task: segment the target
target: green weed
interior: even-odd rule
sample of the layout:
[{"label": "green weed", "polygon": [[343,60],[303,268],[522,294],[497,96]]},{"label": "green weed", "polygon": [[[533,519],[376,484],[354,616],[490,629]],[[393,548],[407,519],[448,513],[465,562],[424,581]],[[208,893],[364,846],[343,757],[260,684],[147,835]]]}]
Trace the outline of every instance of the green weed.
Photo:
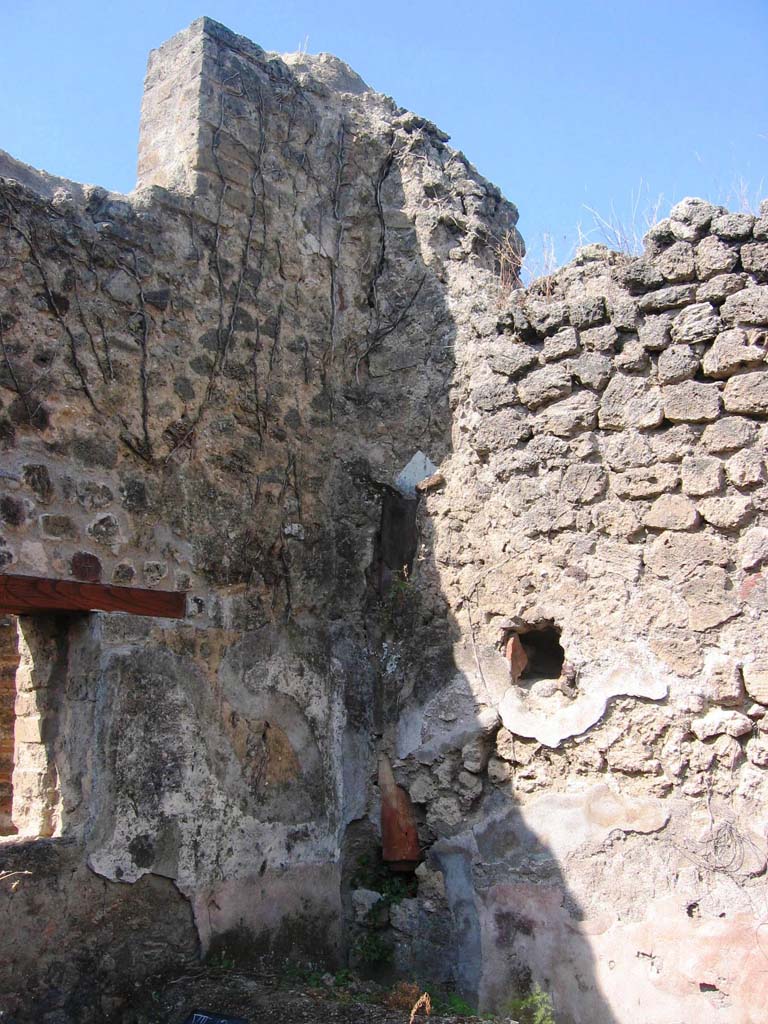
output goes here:
[{"label": "green weed", "polygon": [[450,992],[446,993],[437,991],[428,987],[427,991],[430,996],[432,1003],[433,1012],[442,1016],[453,1016],[464,1017],[476,1015],[476,1010],[462,997],[456,993]]},{"label": "green weed", "polygon": [[353,948],[353,952],[358,960],[369,967],[382,966],[391,962],[393,958],[393,949],[377,932],[368,932],[357,940]]},{"label": "green weed", "polygon": [[352,887],[368,889],[380,893],[387,906],[399,903],[404,899],[416,896],[417,884],[416,878],[393,873],[382,862],[376,862],[368,855],[362,855],[357,862],[357,870],[352,879]]},{"label": "green weed", "polygon": [[396,631],[408,625],[417,607],[417,594],[408,570],[407,566],[403,566],[402,570],[393,573],[386,593],[381,599],[381,611],[383,624],[388,630]]},{"label": "green weed", "polygon": [[504,1010],[522,1024],[556,1024],[551,998],[537,984],[525,997],[516,998],[511,1001]]},{"label": "green weed", "polygon": [[281,987],[289,988],[299,986],[304,986],[312,988],[318,988],[322,986],[323,972],[314,967],[304,964],[289,963],[285,965],[280,980]]},{"label": "green weed", "polygon": [[209,964],[213,969],[225,971],[232,970],[236,967],[236,962],[234,956],[225,949],[221,949],[209,959]]}]

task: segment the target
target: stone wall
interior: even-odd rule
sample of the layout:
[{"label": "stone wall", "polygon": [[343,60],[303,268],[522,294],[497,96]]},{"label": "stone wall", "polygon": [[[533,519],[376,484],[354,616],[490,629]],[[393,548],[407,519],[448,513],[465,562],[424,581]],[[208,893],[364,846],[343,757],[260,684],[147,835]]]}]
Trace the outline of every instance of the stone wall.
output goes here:
[{"label": "stone wall", "polygon": [[[553,994],[558,1020],[759,1021],[766,1006],[766,797],[768,793],[768,649],[764,619],[768,608],[768,422],[768,203],[758,218],[687,199],[648,234],[644,256],[631,259],[592,245],[561,271],[476,316],[476,338],[460,353],[454,395],[454,452],[440,465],[445,484],[425,494],[420,536],[430,552],[421,580],[447,598],[455,628],[455,677],[432,697],[407,700],[388,733],[399,779],[423,813],[429,842],[425,895],[400,905],[391,930],[403,966],[422,953],[439,963],[439,907],[464,918],[457,956],[467,988],[479,994],[482,1005],[502,1006],[510,991],[531,978]],[[559,663],[548,657],[559,643]]]},{"label": "stone wall", "polygon": [[[0,870],[31,871],[13,877],[0,953],[0,986],[15,1013],[63,1006],[74,1020],[101,1019],[89,993],[68,1004],[49,937],[29,933],[36,890],[52,914],[81,884],[127,895],[130,927],[163,933],[150,908],[158,890],[179,920],[166,960],[225,947],[361,959],[361,949],[390,951],[394,968],[496,1009],[537,983],[551,993],[559,1024],[761,1020],[766,1000],[766,676],[768,211],[756,219],[688,199],[651,233],[641,259],[589,247],[570,266],[523,292],[498,275],[500,254],[521,254],[515,211],[434,126],[373,92],[335,57],[271,54],[204,18],[151,55],[142,114],[138,189],[127,198],[51,178],[4,157],[0,163],[0,401],[2,557],[4,571],[185,591],[188,615],[181,623],[115,615],[22,619],[14,815],[24,836],[0,845]],[[425,858],[399,900],[379,856],[378,757],[387,758],[413,805]],[[75,915],[66,934],[85,972],[94,968],[89,927]],[[106,944],[118,992],[123,935],[117,924]],[[123,972],[130,984],[147,969],[140,957]]]},{"label": "stone wall", "polygon": [[[0,385],[2,568],[8,572],[184,591],[189,614],[182,622],[98,615],[57,619],[55,637],[34,617],[21,620],[25,673],[19,678],[26,738],[17,747],[15,817],[23,833],[76,844],[89,870],[109,882],[134,885],[146,877],[169,879],[190,905],[203,953],[226,943],[252,954],[267,949],[339,959],[342,853],[347,825],[367,813],[383,699],[375,648],[380,587],[402,566],[395,527],[381,533],[382,508],[409,507],[393,482],[419,449],[440,460],[450,448],[450,392],[457,324],[470,318],[474,278],[492,274],[494,238],[515,236],[516,212],[430,124],[375,93],[334,57],[278,58],[204,18],[151,56],[141,134],[140,187],[128,198],[58,180],[3,157],[0,190]],[[21,876],[9,902],[0,987],[14,993],[23,957],[44,1001],[51,946],[15,947],[14,935],[25,928],[34,876]],[[73,923],[70,946],[88,942]],[[63,890],[78,879],[63,869]],[[165,168],[171,150],[180,163]]]},{"label": "stone wall", "polygon": [[194,970],[198,965],[198,943],[190,906],[169,879],[150,873],[131,886],[109,881],[91,871],[84,862],[79,843],[62,838],[32,840],[9,839],[3,843],[0,912],[10,935],[3,938],[3,984],[0,994],[0,1005],[10,1020],[97,1021],[121,1020],[125,1007],[134,1004],[137,989],[149,977],[169,968]]}]

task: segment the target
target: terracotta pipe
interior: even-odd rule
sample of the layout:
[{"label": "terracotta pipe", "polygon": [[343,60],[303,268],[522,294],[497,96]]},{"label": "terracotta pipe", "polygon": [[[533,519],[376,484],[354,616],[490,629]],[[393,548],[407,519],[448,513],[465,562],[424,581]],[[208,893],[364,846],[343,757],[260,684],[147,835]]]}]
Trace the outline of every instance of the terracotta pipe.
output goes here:
[{"label": "terracotta pipe", "polygon": [[392,870],[411,871],[422,859],[422,854],[419,844],[416,819],[414,809],[408,793],[396,784],[389,759],[386,754],[379,754],[378,780],[381,797],[381,817],[382,857]]},{"label": "terracotta pipe", "polygon": [[504,652],[510,668],[510,673],[513,683],[517,683],[519,679],[528,666],[528,659],[520,638],[517,634],[513,634],[507,638]]}]

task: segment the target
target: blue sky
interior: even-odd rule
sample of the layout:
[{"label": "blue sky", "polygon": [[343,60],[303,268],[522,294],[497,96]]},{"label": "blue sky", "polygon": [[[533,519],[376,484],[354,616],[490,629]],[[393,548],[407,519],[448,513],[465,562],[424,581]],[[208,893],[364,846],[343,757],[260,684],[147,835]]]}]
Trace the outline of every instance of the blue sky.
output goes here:
[{"label": "blue sky", "polygon": [[551,238],[560,262],[571,254],[580,227],[588,240],[603,241],[589,207],[605,218],[642,230],[644,214],[661,196],[660,215],[683,195],[700,195],[735,207],[768,195],[768,0],[486,0],[480,3],[389,0],[385,3],[305,0],[253,3],[222,0],[101,1],[0,0],[0,147],[20,159],[60,175],[126,192],[133,186],[142,83],[148,51],[204,13],[272,50],[331,51],[348,62],[374,87],[437,123],[483,172],[521,209],[520,226],[536,268]]}]

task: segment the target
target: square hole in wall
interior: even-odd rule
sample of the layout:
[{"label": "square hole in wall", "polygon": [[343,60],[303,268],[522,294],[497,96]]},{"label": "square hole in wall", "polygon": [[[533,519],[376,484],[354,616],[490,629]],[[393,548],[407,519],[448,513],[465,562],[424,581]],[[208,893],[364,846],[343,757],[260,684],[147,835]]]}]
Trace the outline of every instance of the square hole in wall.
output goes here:
[{"label": "square hole in wall", "polygon": [[565,653],[560,641],[561,631],[551,620],[529,625],[525,624],[512,630],[505,631],[502,641],[502,646],[509,665],[513,681],[525,685],[538,681],[559,679],[564,671]]}]

